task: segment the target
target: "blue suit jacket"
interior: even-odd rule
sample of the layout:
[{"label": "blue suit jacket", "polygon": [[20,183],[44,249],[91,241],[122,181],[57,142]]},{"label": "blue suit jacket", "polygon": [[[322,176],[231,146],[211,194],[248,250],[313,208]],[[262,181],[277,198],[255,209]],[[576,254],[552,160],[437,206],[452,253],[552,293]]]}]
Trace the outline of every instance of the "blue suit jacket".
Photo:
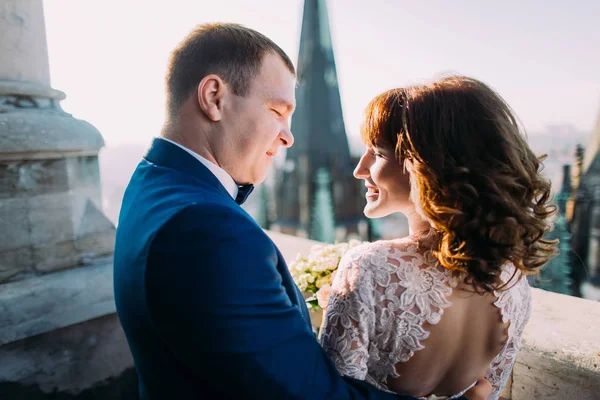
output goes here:
[{"label": "blue suit jacket", "polygon": [[137,168],[125,192],[118,226],[114,259],[114,282],[117,311],[131,350],[139,378],[140,394],[142,399],[292,399],[378,399],[409,398],[381,392],[362,382],[341,377],[316,340],[310,328],[309,316],[302,296],[292,279],[282,256],[272,241],[246,212],[238,206],[213,174],[187,152],[161,139],[155,139],[149,151]]}]

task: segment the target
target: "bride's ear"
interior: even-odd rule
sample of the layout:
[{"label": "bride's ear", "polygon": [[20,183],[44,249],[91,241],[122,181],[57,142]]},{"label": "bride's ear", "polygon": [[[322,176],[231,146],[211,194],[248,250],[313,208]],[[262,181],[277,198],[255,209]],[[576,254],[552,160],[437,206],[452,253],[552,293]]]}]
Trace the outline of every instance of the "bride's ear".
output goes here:
[{"label": "bride's ear", "polygon": [[197,88],[197,101],[200,108],[209,119],[214,122],[220,121],[222,117],[222,113],[223,103],[226,92],[226,87],[222,79],[218,75],[211,74],[202,79]]},{"label": "bride's ear", "polygon": [[411,174],[413,169],[413,165],[412,161],[407,158],[407,159],[404,160],[403,163],[404,172],[407,173]]}]

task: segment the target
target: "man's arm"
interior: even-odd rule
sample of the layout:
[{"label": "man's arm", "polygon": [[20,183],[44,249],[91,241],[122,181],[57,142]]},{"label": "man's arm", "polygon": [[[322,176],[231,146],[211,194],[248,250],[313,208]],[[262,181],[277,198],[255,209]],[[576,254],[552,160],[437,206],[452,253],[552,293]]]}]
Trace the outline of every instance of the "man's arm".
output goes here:
[{"label": "man's arm", "polygon": [[224,208],[209,209],[193,206],[182,211],[163,227],[151,245],[147,271],[147,296],[151,317],[156,329],[176,359],[192,372],[192,378],[208,390],[221,392],[223,397],[236,396],[246,398],[277,399],[412,399],[378,391],[365,383],[340,377],[333,364],[324,353],[296,307],[292,305],[281,283],[281,277],[277,269],[277,257],[272,244],[252,222]]}]

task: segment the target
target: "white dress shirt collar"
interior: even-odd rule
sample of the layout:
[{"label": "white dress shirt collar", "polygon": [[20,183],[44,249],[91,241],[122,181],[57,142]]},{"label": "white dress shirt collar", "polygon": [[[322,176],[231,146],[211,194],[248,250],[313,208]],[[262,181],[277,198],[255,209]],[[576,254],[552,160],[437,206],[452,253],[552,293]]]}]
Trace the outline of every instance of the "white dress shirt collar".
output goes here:
[{"label": "white dress shirt collar", "polygon": [[238,186],[230,175],[223,169],[217,165],[182,145],[164,137],[158,138],[164,140],[177,146],[187,152],[194,157],[213,173],[213,175],[217,178],[233,199],[236,199],[238,192]]}]

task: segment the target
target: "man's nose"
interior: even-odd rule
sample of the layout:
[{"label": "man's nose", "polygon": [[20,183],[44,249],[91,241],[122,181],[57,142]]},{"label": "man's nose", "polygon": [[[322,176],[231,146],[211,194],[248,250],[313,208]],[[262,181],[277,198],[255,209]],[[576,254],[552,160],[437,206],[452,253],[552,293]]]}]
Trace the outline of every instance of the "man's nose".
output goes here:
[{"label": "man's nose", "polygon": [[282,143],[283,147],[288,148],[292,146],[294,142],[294,137],[290,129],[288,128],[287,128],[280,131],[280,139]]}]

